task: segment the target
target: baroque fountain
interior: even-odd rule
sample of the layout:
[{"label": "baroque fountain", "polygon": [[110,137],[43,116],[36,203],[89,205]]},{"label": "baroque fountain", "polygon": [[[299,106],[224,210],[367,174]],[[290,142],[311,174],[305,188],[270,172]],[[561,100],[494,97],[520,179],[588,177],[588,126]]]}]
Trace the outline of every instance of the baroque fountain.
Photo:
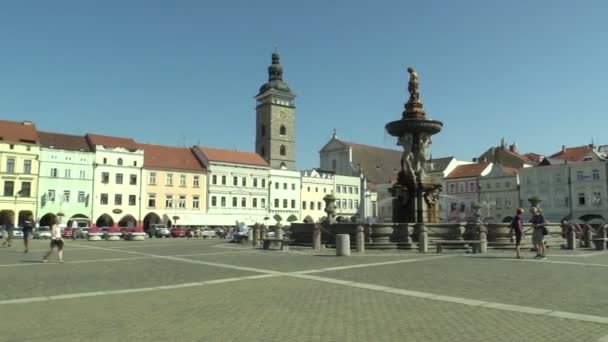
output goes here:
[{"label": "baroque fountain", "polygon": [[[438,240],[476,240],[490,238],[487,245],[497,247],[510,245],[508,233],[508,224],[502,224],[487,226],[476,216],[467,222],[451,223],[438,223],[439,197],[442,187],[427,174],[427,161],[430,155],[431,137],[443,129],[443,122],[429,119],[426,115],[420,97],[418,73],[412,68],[408,67],[409,79],[408,86],[409,98],[400,119],[388,123],[385,127],[389,134],[397,138],[397,143],[403,150],[400,162],[401,166],[397,179],[389,190],[392,197],[392,222],[384,223],[350,223],[335,222],[335,198],[332,194],[325,197],[327,217],[320,223],[292,223],[290,231],[295,245],[312,245],[316,249],[322,246],[334,246],[336,234],[350,234],[350,242],[364,240],[364,249],[415,249],[427,253],[429,244]],[[558,225],[553,230],[559,229]]]}]

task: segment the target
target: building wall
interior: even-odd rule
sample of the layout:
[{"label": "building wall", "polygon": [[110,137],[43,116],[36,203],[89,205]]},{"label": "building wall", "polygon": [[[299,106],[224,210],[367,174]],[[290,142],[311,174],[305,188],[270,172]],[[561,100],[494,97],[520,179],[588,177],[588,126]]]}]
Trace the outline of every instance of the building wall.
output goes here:
[{"label": "building wall", "polygon": [[64,214],[62,220],[65,224],[73,215],[83,215],[92,220],[93,208],[92,198],[93,182],[93,165],[95,158],[95,154],[91,152],[74,151],[41,147],[40,152],[40,165],[38,199],[38,206],[39,219],[48,213],[56,214],[60,212]]},{"label": "building wall", "polygon": [[329,173],[321,173],[314,170],[301,171],[301,204],[300,202],[302,220],[308,216],[312,218],[315,222],[319,222],[321,218],[326,217],[325,208],[325,203],[323,199],[325,196],[334,192],[334,175]]},{"label": "building wall", "polygon": [[[115,226],[123,218],[129,215],[136,219],[136,224],[140,225],[142,220],[139,208],[141,199],[140,198],[142,182],[143,150],[139,150],[131,152],[123,148],[106,149],[102,146],[96,146],[94,170],[93,194],[93,215],[92,219],[94,224],[101,215],[106,214],[112,217]],[[122,184],[117,183],[117,174],[123,175]],[[136,184],[130,184],[130,179],[131,175],[135,176]],[[116,204],[116,195],[120,195],[121,199],[121,204]],[[107,194],[107,204],[102,203],[102,198]],[[109,175],[106,183],[102,176],[105,174]],[[134,197],[136,202],[129,202]],[[119,161],[122,160],[121,166]]]},{"label": "building wall", "polygon": [[479,201],[479,193],[478,189],[479,185],[477,177],[468,177],[466,178],[446,179],[444,189],[446,189],[447,205],[445,209],[445,218],[450,222],[466,220],[472,214],[473,210],[472,206]]},{"label": "building wall", "polygon": [[515,211],[519,206],[519,200],[518,177],[515,175],[507,175],[495,176],[487,175],[479,178],[480,191],[479,202],[481,206],[481,213],[484,219],[491,219],[497,222],[501,222],[506,218],[515,216]]},{"label": "building wall", "polygon": [[[157,215],[165,223],[171,222],[172,225],[203,225],[207,206],[207,178],[205,172],[195,172],[188,170],[174,170],[150,169],[143,167],[142,172],[141,212],[140,216],[142,220],[148,215],[152,213]],[[175,220],[173,216],[178,216],[180,219]]]},{"label": "building wall", "polygon": [[523,208],[530,208],[529,198],[536,196],[540,197],[542,201],[539,205],[544,215],[549,221],[558,222],[563,218],[569,214],[571,199],[569,184],[569,164],[543,166],[520,169],[520,206]]},{"label": "building wall", "polygon": [[571,201],[573,217],[577,218],[589,214],[601,215],[608,220],[608,193],[607,166],[606,162],[586,162],[582,163],[568,164],[570,168],[572,203]]},{"label": "building wall", "polygon": [[332,141],[324,150],[320,151],[320,169],[331,171],[338,175],[354,176],[354,172],[352,166],[352,155],[351,148],[337,141]]},{"label": "building wall", "polygon": [[361,203],[361,181],[359,177],[353,177],[337,175],[334,178],[335,186],[334,194],[336,198],[336,215],[341,216],[346,219],[350,219],[354,216],[356,216],[359,211]]},{"label": "building wall", "polygon": [[[0,189],[0,212],[5,211],[5,213],[12,212],[12,221],[9,223],[20,225],[21,222],[16,222],[19,218],[19,213],[22,213],[22,221],[26,212],[30,212],[36,219],[38,216],[36,203],[37,199],[39,164],[38,159],[40,151],[39,145],[24,143],[15,143],[0,141],[0,177],[2,185]],[[29,194],[17,195],[20,190],[27,189],[29,185]],[[8,221],[10,216],[1,214],[1,221]],[[10,191],[10,184],[12,184],[12,191]],[[26,164],[30,165],[28,170]],[[0,222],[2,224],[7,222]]]},{"label": "building wall", "polygon": [[[207,181],[207,214],[205,218],[205,225],[234,225],[237,220],[247,224],[264,223],[269,214],[269,168],[251,165],[211,162],[208,168]],[[234,185],[234,177],[237,177],[237,185]],[[245,185],[242,184],[245,178]]]},{"label": "building wall", "polygon": [[286,221],[292,214],[297,220],[293,222],[302,222],[301,209],[300,201],[301,201],[300,193],[301,183],[300,173],[296,171],[270,169],[269,172],[269,181],[270,203],[269,209],[271,218],[274,218],[275,215],[279,215],[282,219],[282,224],[290,224]]}]

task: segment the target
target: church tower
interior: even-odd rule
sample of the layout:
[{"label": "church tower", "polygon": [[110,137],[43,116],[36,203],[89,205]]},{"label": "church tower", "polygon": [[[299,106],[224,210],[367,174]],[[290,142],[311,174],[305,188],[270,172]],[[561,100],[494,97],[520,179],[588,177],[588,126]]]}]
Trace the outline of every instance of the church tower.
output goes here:
[{"label": "church tower", "polygon": [[282,79],[283,71],[279,54],[275,49],[272,55],[272,62],[268,69],[268,82],[262,85],[256,97],[256,141],[255,151],[269,163],[271,168],[276,169],[296,170],[295,145],[295,112],[294,99],[296,95],[292,92],[287,84]]}]

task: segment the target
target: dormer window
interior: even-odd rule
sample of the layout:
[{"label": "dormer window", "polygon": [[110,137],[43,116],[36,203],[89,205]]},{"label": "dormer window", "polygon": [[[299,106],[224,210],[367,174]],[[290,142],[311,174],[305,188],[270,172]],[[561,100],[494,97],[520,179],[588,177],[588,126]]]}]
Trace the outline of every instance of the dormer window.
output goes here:
[{"label": "dormer window", "polygon": [[280,135],[286,135],[286,127],[283,125],[281,125],[280,128]]}]

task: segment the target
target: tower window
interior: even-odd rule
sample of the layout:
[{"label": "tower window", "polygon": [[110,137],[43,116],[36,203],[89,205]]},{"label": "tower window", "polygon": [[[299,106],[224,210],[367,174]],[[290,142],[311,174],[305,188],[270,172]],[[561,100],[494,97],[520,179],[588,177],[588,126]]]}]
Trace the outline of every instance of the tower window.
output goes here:
[{"label": "tower window", "polygon": [[265,157],[265,149],[263,145],[261,148],[261,149],[260,153],[262,157]]},{"label": "tower window", "polygon": [[281,156],[285,156],[286,154],[286,149],[285,145],[281,145],[280,148],[280,154]]},{"label": "tower window", "polygon": [[280,135],[286,135],[286,127],[283,125],[281,125],[280,128]]},{"label": "tower window", "polygon": [[262,137],[265,136],[266,130],[265,125],[262,125],[261,128],[261,135]]}]

